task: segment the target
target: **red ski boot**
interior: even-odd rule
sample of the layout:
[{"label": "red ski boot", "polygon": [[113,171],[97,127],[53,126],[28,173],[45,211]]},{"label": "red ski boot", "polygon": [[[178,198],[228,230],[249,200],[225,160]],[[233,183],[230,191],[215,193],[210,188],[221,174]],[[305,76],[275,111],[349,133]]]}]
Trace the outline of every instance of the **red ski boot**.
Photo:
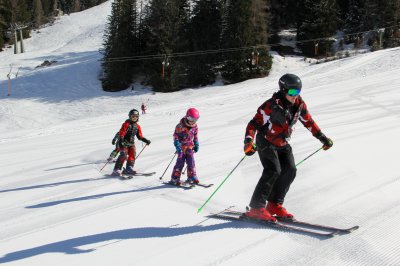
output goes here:
[{"label": "red ski boot", "polygon": [[246,216],[252,219],[260,220],[264,220],[270,222],[275,222],[277,221],[275,217],[274,217],[264,208],[252,208],[244,214]]},{"label": "red ski boot", "polygon": [[286,209],[282,206],[282,204],[270,202],[268,202],[266,209],[271,215],[275,215],[275,216],[287,219],[293,219],[293,214],[288,213]]}]

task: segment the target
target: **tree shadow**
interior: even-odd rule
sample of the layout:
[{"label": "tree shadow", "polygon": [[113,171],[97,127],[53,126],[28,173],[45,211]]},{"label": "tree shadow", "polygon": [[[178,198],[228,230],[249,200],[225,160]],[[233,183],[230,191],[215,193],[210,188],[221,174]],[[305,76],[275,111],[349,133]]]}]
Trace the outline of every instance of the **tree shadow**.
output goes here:
[{"label": "tree shadow", "polygon": [[244,228],[251,228],[264,230],[268,229],[277,231],[276,229],[268,228],[258,225],[253,225],[247,224],[237,221],[230,221],[221,223],[203,226],[199,225],[184,227],[147,227],[126,229],[91,235],[73,238],[23,250],[21,250],[9,253],[0,258],[0,263],[5,263],[24,259],[48,253],[54,253],[75,254],[88,253],[97,249],[85,249],[78,248],[82,246],[109,241],[118,241],[130,239],[164,238],[174,237],[184,235],[204,232],[215,231],[223,229],[233,228],[237,229]]},{"label": "tree shadow", "polygon": [[117,195],[128,194],[126,193],[140,192],[154,190],[165,188],[164,184],[159,186],[153,187],[147,187],[143,188],[124,191],[113,192],[107,193],[98,194],[87,196],[69,199],[61,200],[46,202],[34,205],[28,206],[24,208],[31,209],[49,207],[61,204],[79,201],[91,200],[112,196]]},{"label": "tree shadow", "polygon": [[70,165],[61,167],[54,168],[44,169],[44,171],[52,171],[56,170],[65,169],[73,168],[83,166],[97,164],[102,162],[103,161],[99,161],[97,162],[93,162],[78,164],[74,165]]},{"label": "tree shadow", "polygon": [[52,187],[69,184],[79,183],[84,182],[88,182],[102,180],[108,179],[111,177],[107,176],[106,177],[96,178],[89,178],[77,180],[64,181],[60,182],[49,183],[45,184],[30,186],[16,188],[3,190],[0,190],[0,194],[1,193],[16,191],[20,191],[34,189],[45,188]]}]

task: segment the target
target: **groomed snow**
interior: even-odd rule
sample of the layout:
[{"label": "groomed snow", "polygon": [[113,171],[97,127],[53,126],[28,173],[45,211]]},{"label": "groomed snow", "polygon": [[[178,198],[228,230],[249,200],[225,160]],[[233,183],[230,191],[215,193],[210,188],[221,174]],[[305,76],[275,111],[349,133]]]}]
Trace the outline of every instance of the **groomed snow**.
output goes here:
[{"label": "groomed snow", "polygon": [[[302,58],[274,56],[274,64],[270,76],[227,86],[212,86],[166,94],[154,93],[136,83],[134,91],[128,90],[116,93],[103,92],[99,81],[102,35],[111,4],[107,2],[92,9],[62,17],[52,26],[42,29],[25,42],[27,53],[14,55],[12,48],[0,53],[0,264],[13,265],[400,265],[400,169],[398,159],[400,128],[400,48],[385,50],[317,65],[308,65]],[[360,229],[350,234],[326,240],[301,234],[285,232],[242,223],[208,219],[207,214],[218,212],[232,205],[243,211],[263,170],[257,155],[245,159],[199,215],[197,210],[243,156],[243,140],[245,128],[259,106],[276,91],[278,77],[287,72],[299,75],[304,83],[302,94],[316,122],[335,143],[331,150],[319,152],[299,166],[297,176],[286,198],[285,205],[298,219],[342,227],[359,225]],[[188,107],[197,107],[201,113],[199,124],[200,151],[196,154],[197,171],[202,182],[216,184],[208,189],[198,187],[189,191],[163,185],[159,179],[173,156],[172,132]],[[148,114],[140,116],[140,122],[145,136],[153,142],[143,152],[135,164],[139,173],[157,172],[151,176],[140,176],[126,182],[105,175],[113,170],[111,165],[99,171],[112,149],[111,140],[132,108],[139,108],[142,101],[149,105]],[[299,122],[291,140],[297,163],[322,146]],[[7,97],[7,77],[12,63],[11,96]],[[49,67],[35,68],[45,60],[58,61]],[[171,166],[163,177],[169,180]],[[137,149],[142,150],[142,144],[138,142]]]}]

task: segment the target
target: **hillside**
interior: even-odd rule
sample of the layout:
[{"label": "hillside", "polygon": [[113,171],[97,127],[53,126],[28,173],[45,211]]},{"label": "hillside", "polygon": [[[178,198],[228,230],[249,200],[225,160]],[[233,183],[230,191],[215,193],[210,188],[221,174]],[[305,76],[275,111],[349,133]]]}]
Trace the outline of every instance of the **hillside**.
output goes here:
[{"label": "hillside", "polygon": [[[317,65],[306,64],[300,57],[282,57],[274,54],[274,64],[270,76],[227,86],[212,86],[165,94],[154,93],[136,83],[134,91],[127,90],[117,93],[103,93],[98,79],[101,57],[99,53],[106,18],[110,12],[110,1],[92,9],[62,17],[52,26],[35,33],[26,43],[27,54],[13,55],[10,49],[0,55],[0,263],[11,265],[400,265],[400,198],[400,177],[397,151],[400,147],[395,138],[400,135],[400,48],[385,50]],[[297,74],[304,81],[302,95],[313,117],[326,135],[335,141],[332,149],[318,153],[299,166],[297,176],[286,198],[285,205],[298,219],[342,227],[359,225],[360,229],[351,234],[327,239],[291,232],[284,232],[255,225],[210,219],[206,216],[233,205],[241,211],[248,205],[254,188],[261,174],[262,168],[257,155],[245,159],[199,215],[197,210],[243,156],[243,140],[245,128],[259,106],[277,90],[279,76],[288,72]],[[188,108],[194,106],[200,110],[199,131],[200,149],[196,156],[197,170],[200,180],[216,185],[208,189],[197,187],[189,191],[163,185],[159,179],[174,154],[172,135],[175,126]],[[149,112],[139,118],[144,135],[152,141],[137,161],[135,167],[142,174],[157,172],[150,176],[139,176],[125,182],[108,176],[112,169],[111,165],[99,172],[112,149],[111,140],[132,108],[139,108],[142,102],[148,103]],[[299,122],[291,141],[297,163],[322,146]],[[13,78],[11,96],[7,97],[7,75],[10,63],[14,66],[12,74],[21,66],[18,78]],[[56,60],[52,66],[34,69],[45,60]],[[163,179],[168,180],[172,170],[170,166]],[[139,141],[136,148],[143,149]]]}]

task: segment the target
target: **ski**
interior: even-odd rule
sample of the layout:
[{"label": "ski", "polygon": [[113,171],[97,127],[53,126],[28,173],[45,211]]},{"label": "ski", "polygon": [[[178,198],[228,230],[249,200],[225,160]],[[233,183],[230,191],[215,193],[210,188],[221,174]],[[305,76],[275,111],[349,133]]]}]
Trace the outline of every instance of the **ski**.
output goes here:
[{"label": "ski", "polygon": [[196,185],[190,184],[183,182],[179,185],[176,184],[170,181],[166,182],[162,182],[163,184],[168,185],[174,186],[179,188],[186,189],[191,189]]},{"label": "ski", "polygon": [[212,214],[208,216],[212,218],[227,220],[232,221],[237,221],[249,223],[256,224],[279,230],[291,232],[295,232],[312,236],[318,237],[331,238],[337,235],[339,233],[336,231],[330,232],[326,232],[314,231],[314,230],[287,224],[284,224],[280,222],[270,222],[262,220],[252,219],[243,215],[242,212],[240,215],[236,214],[227,215],[228,211],[225,211],[220,214]]},{"label": "ski", "polygon": [[214,185],[214,184],[199,183],[191,183],[183,182],[194,186],[199,186],[201,187],[208,188]]},{"label": "ski", "polygon": [[[340,228],[332,226],[326,225],[317,224],[301,221],[294,219],[289,219],[285,218],[277,217],[278,221],[283,224],[287,224],[294,225],[298,226],[323,230],[328,231],[336,231],[336,232],[345,234],[350,233],[358,229],[359,227],[360,226],[355,226],[348,228]],[[230,214],[240,215],[243,213],[241,212],[232,210],[228,210],[224,212]]]},{"label": "ski", "polygon": [[132,176],[152,176],[157,173],[155,172],[137,172]]},{"label": "ski", "polygon": [[155,172],[143,173],[137,172],[134,174],[126,174],[122,173],[120,176],[109,174],[105,176],[113,177],[117,178],[117,177],[121,179],[122,180],[129,180],[135,177],[144,176],[151,176],[157,173]]},{"label": "ski", "polygon": [[134,176],[135,175],[130,175],[122,174],[120,177],[120,179],[124,180],[128,180],[133,178]]},{"label": "ski", "polygon": [[323,230],[329,230],[336,231],[342,233],[346,233],[344,234],[350,233],[358,229],[359,227],[360,226],[355,226],[348,228],[339,228],[331,226],[325,225],[316,224],[307,222],[301,221],[294,219],[277,218],[281,223],[297,225],[310,228],[315,228]]}]

